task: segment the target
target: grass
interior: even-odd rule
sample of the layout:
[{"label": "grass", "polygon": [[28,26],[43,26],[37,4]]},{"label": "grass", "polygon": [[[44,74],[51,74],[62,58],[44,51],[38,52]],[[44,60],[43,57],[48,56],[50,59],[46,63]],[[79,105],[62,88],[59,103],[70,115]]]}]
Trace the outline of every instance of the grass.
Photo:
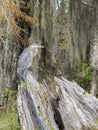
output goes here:
[{"label": "grass", "polygon": [[7,109],[9,110],[0,110],[0,130],[21,130],[18,123],[18,116],[16,111],[12,109]]},{"label": "grass", "polygon": [[18,122],[18,114],[16,109],[17,107],[17,99],[16,101],[17,97],[17,91],[10,90],[9,88],[5,87],[3,90],[3,95],[8,95],[8,97],[3,99],[2,97],[2,101],[1,99],[2,103],[1,105],[0,103],[1,108],[0,106],[0,130],[21,130],[19,125]]},{"label": "grass", "polygon": [[6,88],[3,89],[3,93],[4,95],[8,95],[8,97],[4,99],[2,99],[2,103],[0,109],[0,130],[21,130],[19,125],[18,122],[18,113],[16,107],[17,109],[17,99],[16,101],[17,97],[17,91],[10,90],[10,89],[6,87]]}]

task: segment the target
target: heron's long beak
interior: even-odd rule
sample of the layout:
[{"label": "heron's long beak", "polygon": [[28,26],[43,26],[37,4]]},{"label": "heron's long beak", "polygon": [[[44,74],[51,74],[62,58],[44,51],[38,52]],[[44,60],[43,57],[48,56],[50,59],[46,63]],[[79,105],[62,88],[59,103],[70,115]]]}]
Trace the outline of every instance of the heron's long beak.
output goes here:
[{"label": "heron's long beak", "polygon": [[37,46],[33,46],[36,48],[46,48],[43,46],[39,45]]}]

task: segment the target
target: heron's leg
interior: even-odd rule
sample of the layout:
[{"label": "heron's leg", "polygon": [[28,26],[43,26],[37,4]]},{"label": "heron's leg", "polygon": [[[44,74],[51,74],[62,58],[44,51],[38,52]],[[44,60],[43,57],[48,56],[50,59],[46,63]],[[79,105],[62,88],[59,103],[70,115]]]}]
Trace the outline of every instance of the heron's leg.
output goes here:
[{"label": "heron's leg", "polygon": [[29,70],[25,69],[23,74],[24,74],[25,79],[26,77],[28,71]]}]

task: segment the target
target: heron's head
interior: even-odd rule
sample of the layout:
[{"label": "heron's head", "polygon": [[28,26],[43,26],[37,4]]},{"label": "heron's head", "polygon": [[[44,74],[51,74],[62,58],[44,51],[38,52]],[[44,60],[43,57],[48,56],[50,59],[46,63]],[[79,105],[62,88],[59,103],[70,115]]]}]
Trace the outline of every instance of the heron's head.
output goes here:
[{"label": "heron's head", "polygon": [[36,56],[38,52],[38,48],[44,48],[44,46],[39,45],[35,43],[34,43],[29,46],[29,47],[32,52],[33,56]]}]

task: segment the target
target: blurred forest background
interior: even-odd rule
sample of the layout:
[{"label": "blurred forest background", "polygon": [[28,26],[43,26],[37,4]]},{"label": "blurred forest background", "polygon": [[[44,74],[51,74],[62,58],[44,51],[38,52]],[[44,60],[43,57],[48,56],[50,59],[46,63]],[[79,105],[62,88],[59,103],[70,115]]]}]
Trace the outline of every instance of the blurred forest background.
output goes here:
[{"label": "blurred forest background", "polygon": [[[98,96],[98,43],[98,0],[38,0],[0,0],[0,112],[1,115],[0,120],[0,128],[4,128],[8,130],[11,130],[11,127],[15,129],[17,126],[16,122],[17,118],[16,109],[16,102],[14,102],[17,97],[17,93],[18,79],[16,75],[17,62],[20,54],[24,48],[34,42],[45,46],[44,50],[40,51],[39,55],[35,58],[31,69],[34,74],[39,81],[46,79],[48,84],[53,84],[53,76],[64,76],[71,81],[76,82],[88,92],[92,93],[93,95]],[[3,111],[7,113],[5,118]],[[12,121],[13,116],[16,120]],[[13,110],[13,115],[11,114]],[[9,104],[7,103],[9,100]],[[8,115],[10,118],[9,120]]]}]

